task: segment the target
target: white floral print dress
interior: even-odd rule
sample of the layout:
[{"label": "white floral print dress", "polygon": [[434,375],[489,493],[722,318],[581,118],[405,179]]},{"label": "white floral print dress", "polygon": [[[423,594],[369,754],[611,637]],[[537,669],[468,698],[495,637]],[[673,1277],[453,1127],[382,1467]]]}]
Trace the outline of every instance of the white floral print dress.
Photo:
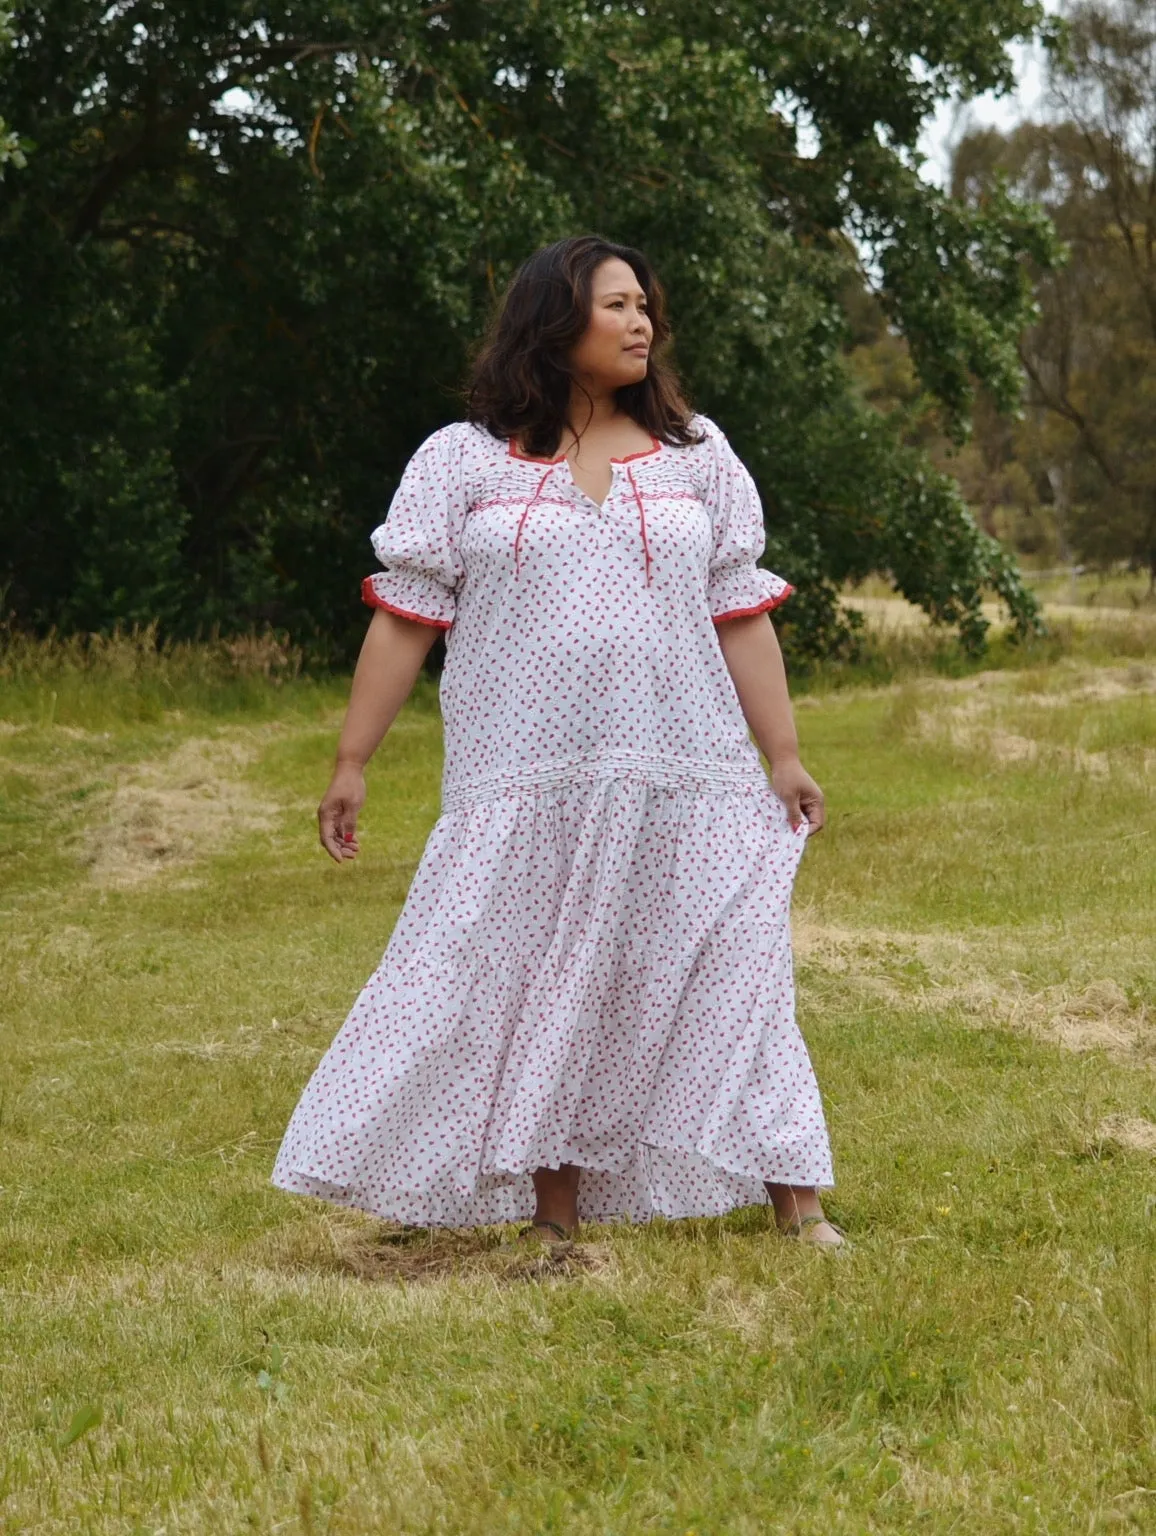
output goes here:
[{"label": "white floral print dress", "polygon": [[763,1180],[815,1187],[832,1184],[830,1147],[813,1068],[795,1020],[788,904],[807,829],[792,830],[752,739],[718,641],[717,623],[776,607],[794,589],[757,563],[766,539],[756,486],[717,425],[700,415],[701,445],[653,448],[613,462],[611,491],[600,506],[575,484],[567,459],[531,459],[472,423],[455,423],[432,434],[411,459],[373,546],[383,568],[363,583],[366,601],[448,631],[440,689],[445,748],[441,809],[382,959],[302,1094],[287,1129],[271,1176],[277,1186],[407,1223],[460,1226],[526,1219],[534,1210],[531,1169],[581,1164],[580,1219],[708,1216],[767,1199]]}]

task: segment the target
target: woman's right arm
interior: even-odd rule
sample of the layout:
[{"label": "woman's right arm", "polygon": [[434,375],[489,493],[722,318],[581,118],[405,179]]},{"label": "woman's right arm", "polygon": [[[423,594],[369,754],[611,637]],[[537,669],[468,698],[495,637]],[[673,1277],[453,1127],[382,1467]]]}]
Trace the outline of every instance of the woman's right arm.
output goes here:
[{"label": "woman's right arm", "polygon": [[360,849],[356,836],[356,820],[365,800],[364,767],[384,737],[411,690],[439,630],[434,626],[405,618],[380,607],[373,614],[355,669],[349,702],[338,745],[333,776],[318,811],[320,843],[337,863],[354,858]]}]

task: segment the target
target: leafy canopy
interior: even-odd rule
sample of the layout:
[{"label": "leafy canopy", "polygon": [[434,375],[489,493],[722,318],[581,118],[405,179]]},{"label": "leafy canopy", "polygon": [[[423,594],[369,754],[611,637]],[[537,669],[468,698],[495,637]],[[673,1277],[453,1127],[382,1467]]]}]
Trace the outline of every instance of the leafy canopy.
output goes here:
[{"label": "leafy canopy", "polygon": [[5,479],[0,525],[7,603],[22,625],[89,629],[158,616],[171,633],[274,622],[329,654],[348,654],[364,624],[356,587],[400,467],[424,435],[459,412],[453,392],[497,290],[530,248],[584,228],[646,248],[670,289],[679,360],[697,406],[720,420],[758,478],[768,514],[768,560],[797,584],[787,635],[797,652],[830,649],[848,638],[834,596],[844,579],[884,569],[907,596],[981,644],[980,592],[994,586],[1026,629],[1035,609],[997,545],[977,529],[954,486],[859,397],[845,364],[842,291],[865,251],[873,283],[954,437],[963,438],[977,381],[1008,405],[1020,389],[1015,340],[1032,312],[1025,262],[1051,259],[1047,221],[996,186],[972,206],[922,181],[914,146],[923,120],[944,95],[1010,85],[1007,45],[1043,24],[1036,0],[875,0],[702,5],[696,0],[582,5],[573,0],[343,0],[55,1],[15,7],[11,42],[0,58],[0,100],[28,158],[0,181],[0,381]]}]

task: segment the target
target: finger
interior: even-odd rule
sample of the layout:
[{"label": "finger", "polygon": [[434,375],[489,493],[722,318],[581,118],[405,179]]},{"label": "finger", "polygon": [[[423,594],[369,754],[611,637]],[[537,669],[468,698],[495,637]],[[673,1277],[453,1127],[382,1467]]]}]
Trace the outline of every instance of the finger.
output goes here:
[{"label": "finger", "polygon": [[824,801],[821,796],[809,801],[806,805],[806,813],[812,835],[822,830],[825,824],[826,818]]},{"label": "finger", "polygon": [[326,852],[337,862],[343,862],[343,840],[338,833],[337,824],[340,813],[340,807],[323,804],[319,809],[318,816],[320,841]]},{"label": "finger", "polygon": [[355,857],[360,848],[356,833],[357,810],[343,804],[335,825],[335,832],[343,859],[350,859]]},{"label": "finger", "polygon": [[800,795],[796,792],[788,796],[785,800],[789,823],[792,831],[796,830],[802,818]]}]

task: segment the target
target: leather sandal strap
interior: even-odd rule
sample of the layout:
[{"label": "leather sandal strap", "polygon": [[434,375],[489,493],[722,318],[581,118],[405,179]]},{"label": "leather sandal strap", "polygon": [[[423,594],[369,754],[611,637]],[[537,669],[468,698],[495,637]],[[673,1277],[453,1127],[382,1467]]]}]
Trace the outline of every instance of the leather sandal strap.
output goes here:
[{"label": "leather sandal strap", "polygon": [[790,1223],[786,1228],[782,1229],[787,1236],[799,1236],[805,1227],[824,1223],[830,1226],[841,1238],[845,1238],[845,1234],[841,1228],[828,1217],[823,1215],[810,1215],[797,1221]]},{"label": "leather sandal strap", "polygon": [[521,1235],[527,1235],[531,1233],[538,1227],[546,1227],[552,1230],[560,1240],[570,1240],[572,1235],[558,1223],[547,1219],[535,1219],[527,1226],[522,1229]]}]

